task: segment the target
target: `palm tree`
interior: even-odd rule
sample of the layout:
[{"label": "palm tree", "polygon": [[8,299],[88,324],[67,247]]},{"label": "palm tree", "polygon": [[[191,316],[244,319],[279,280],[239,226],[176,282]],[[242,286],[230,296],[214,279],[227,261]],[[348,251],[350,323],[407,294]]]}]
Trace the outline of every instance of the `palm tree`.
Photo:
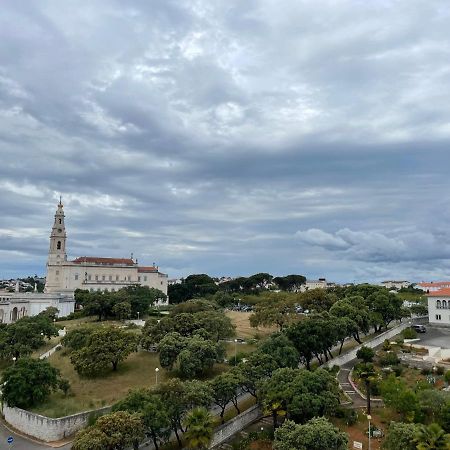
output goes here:
[{"label": "palm tree", "polygon": [[185,419],[184,424],[186,431],[184,435],[187,441],[188,449],[207,449],[213,434],[213,418],[206,408],[193,408],[187,415]]},{"label": "palm tree", "polygon": [[417,444],[417,450],[450,450],[450,434],[445,434],[444,430],[436,423],[432,423],[431,425],[427,426],[421,425],[415,437],[415,441]]}]

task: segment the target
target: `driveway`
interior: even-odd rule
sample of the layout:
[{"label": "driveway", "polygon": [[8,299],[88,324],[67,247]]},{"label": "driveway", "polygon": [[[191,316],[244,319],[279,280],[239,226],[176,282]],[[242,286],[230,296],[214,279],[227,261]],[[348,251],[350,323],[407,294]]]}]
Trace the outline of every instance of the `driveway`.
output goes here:
[{"label": "driveway", "polygon": [[427,333],[418,333],[417,337],[421,340],[416,343],[422,345],[439,347],[443,348],[450,349],[450,328],[438,328],[430,325],[426,325]]}]

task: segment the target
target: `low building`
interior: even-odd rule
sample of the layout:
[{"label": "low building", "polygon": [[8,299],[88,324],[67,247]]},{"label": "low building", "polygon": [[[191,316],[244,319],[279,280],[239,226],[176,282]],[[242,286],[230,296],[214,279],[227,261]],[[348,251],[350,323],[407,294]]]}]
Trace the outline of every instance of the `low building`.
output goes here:
[{"label": "low building", "polygon": [[442,289],[450,289],[450,281],[434,281],[436,282],[430,281],[432,282],[422,282],[417,284],[415,288],[420,289],[427,293],[434,292],[438,291]]},{"label": "low building", "polygon": [[47,293],[25,292],[0,292],[0,323],[12,323],[21,318],[27,316],[34,316],[45,310],[49,307],[53,307],[58,308],[58,317],[64,317],[73,312],[75,303],[73,295],[60,293]]},{"label": "low building", "polygon": [[400,289],[409,287],[412,284],[408,281],[404,280],[399,281],[395,280],[387,280],[381,282],[381,286],[383,286],[389,290],[395,289],[396,290],[400,290]]},{"label": "low building", "polygon": [[434,325],[445,326],[450,327],[450,288],[445,288],[435,291],[429,292],[427,295],[428,303],[429,323]]},{"label": "low building", "polygon": [[308,290],[319,289],[325,289],[329,286],[325,278],[320,278],[316,280],[306,280],[304,284],[302,284],[300,288],[300,292],[304,292]]}]

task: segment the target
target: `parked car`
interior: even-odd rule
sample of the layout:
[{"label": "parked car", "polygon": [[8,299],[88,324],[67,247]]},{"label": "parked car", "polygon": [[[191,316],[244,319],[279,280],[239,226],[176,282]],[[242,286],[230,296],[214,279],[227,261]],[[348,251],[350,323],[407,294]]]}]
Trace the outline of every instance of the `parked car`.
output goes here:
[{"label": "parked car", "polygon": [[423,325],[415,324],[410,327],[416,331],[416,332],[421,333],[426,333],[426,327]]}]

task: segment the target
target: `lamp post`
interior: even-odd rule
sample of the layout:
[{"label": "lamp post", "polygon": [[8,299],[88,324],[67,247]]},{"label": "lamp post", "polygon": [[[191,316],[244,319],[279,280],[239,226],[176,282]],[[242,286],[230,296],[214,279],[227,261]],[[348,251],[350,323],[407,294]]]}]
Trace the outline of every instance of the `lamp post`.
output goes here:
[{"label": "lamp post", "polygon": [[235,344],[235,360],[234,362],[236,366],[237,364],[237,339],[234,340]]},{"label": "lamp post", "polygon": [[158,383],[158,375],[159,369],[157,366],[155,369],[155,370],[156,386]]},{"label": "lamp post", "polygon": [[371,450],[371,419],[371,415],[369,414],[367,415],[368,423],[368,450]]},{"label": "lamp post", "polygon": [[15,356],[11,359],[13,360],[13,364],[15,364],[17,359]]},{"label": "lamp post", "polygon": [[140,312],[138,310],[137,312],[137,318],[139,321],[139,316]]}]

